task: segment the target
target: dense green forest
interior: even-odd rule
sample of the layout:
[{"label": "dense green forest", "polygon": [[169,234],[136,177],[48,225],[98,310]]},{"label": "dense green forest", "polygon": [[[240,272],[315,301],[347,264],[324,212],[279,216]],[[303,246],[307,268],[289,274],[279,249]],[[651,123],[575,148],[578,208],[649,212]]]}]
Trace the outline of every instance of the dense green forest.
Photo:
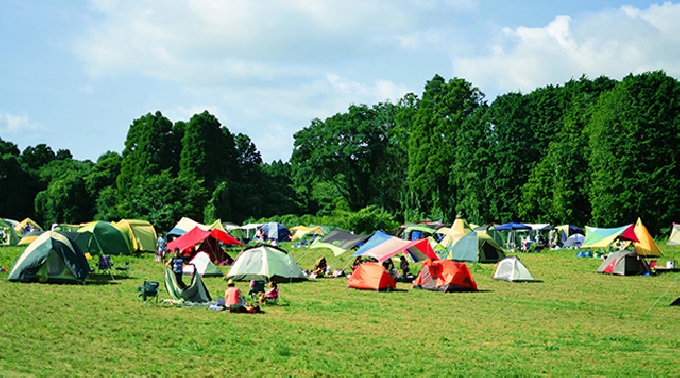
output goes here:
[{"label": "dense green forest", "polygon": [[74,160],[69,150],[54,151],[44,143],[20,151],[16,144],[0,139],[0,207],[3,217],[19,219],[29,216],[46,226],[55,223],[78,223],[95,219],[147,218],[161,230],[169,230],[182,215],[207,222],[218,218],[238,224],[255,219],[307,216],[314,220],[354,213],[356,231],[427,218],[451,222],[459,212],[476,224],[516,221],[613,227],[633,223],[639,215],[652,233],[658,236],[680,218],[680,182],[678,148],[680,144],[680,82],[661,71],[626,76],[620,82],[606,77],[573,79],[563,85],[549,85],[526,94],[506,93],[488,103],[482,91],[460,77],[447,80],[438,75],[427,81],[421,96],[409,92],[396,103],[350,106],[346,112],[315,120],[294,134],[294,147],[290,162],[264,163],[256,146],[246,134],[233,134],[208,112],[194,115],[188,122],[173,122],[158,112],[142,116],[131,123],[122,153],[108,151],[95,162]]}]

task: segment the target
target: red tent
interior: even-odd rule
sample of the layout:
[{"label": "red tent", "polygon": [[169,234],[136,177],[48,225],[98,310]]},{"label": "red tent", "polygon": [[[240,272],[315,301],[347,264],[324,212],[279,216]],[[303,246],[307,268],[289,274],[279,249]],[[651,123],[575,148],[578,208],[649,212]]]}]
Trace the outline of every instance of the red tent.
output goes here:
[{"label": "red tent", "polygon": [[198,227],[194,227],[193,229],[169,243],[166,248],[173,252],[177,247],[180,251],[184,251],[201,243],[201,245],[195,251],[203,251],[208,253],[213,261],[221,262],[226,260],[226,254],[217,244],[217,240],[229,245],[244,245],[229,234],[219,229],[207,230],[203,230]]},{"label": "red tent", "polygon": [[414,288],[422,289],[437,290],[446,292],[459,291],[478,291],[477,286],[466,264],[447,260],[441,260],[435,261],[427,260],[422,263],[422,267],[420,272],[413,284]]},{"label": "red tent", "polygon": [[354,270],[347,282],[347,286],[358,289],[379,290],[387,290],[396,288],[396,282],[388,273],[380,263],[365,262],[359,265],[359,267]]}]

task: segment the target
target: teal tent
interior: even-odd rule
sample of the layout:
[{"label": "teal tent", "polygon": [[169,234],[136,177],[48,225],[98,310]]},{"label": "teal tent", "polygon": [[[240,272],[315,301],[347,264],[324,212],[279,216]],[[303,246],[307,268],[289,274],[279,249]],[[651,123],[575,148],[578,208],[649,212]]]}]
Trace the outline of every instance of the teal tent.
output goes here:
[{"label": "teal tent", "polygon": [[25,249],[11,269],[8,277],[9,281],[29,282],[70,283],[84,283],[89,271],[89,265],[85,256],[78,246],[74,243],[68,237],[57,232],[49,231],[42,234]]}]

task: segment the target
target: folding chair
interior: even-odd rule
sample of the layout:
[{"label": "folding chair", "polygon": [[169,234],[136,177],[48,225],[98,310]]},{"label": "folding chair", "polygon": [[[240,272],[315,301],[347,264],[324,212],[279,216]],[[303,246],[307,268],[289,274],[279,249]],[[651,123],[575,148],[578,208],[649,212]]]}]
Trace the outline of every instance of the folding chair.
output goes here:
[{"label": "folding chair", "polygon": [[113,263],[110,258],[110,255],[103,255],[103,254],[99,256],[99,260],[97,265],[97,269],[98,269],[100,273],[103,272],[108,271],[108,272],[112,279],[113,279],[113,272],[112,274]]},{"label": "folding chair", "polygon": [[144,302],[148,298],[155,297],[156,303],[158,302],[159,286],[159,282],[149,281],[144,281],[142,286],[138,288],[140,292],[138,296],[142,298]]}]

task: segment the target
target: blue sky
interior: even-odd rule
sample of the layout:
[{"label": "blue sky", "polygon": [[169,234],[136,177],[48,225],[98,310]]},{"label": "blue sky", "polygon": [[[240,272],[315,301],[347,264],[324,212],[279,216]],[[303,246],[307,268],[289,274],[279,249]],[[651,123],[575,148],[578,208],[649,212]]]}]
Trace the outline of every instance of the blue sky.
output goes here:
[{"label": "blue sky", "polygon": [[512,91],[528,92],[548,84],[562,84],[572,78],[607,76],[618,80],[630,73],[662,70],[679,79],[680,73],[680,2],[610,1],[403,0],[344,0],[230,1],[208,0],[121,1],[105,0],[56,2],[24,0],[0,1],[0,137],[24,148],[44,143],[55,149],[69,149],[77,160],[95,160],[106,151],[122,152],[129,126],[135,118],[159,110],[175,123],[207,109],[234,133],[248,134],[260,151],[265,162],[290,159],[294,132],[310,125],[312,118],[324,119],[355,104],[373,105],[384,100],[395,102],[409,91],[421,95],[425,82],[437,74],[446,78],[463,77],[482,90],[490,101],[497,95]]}]

